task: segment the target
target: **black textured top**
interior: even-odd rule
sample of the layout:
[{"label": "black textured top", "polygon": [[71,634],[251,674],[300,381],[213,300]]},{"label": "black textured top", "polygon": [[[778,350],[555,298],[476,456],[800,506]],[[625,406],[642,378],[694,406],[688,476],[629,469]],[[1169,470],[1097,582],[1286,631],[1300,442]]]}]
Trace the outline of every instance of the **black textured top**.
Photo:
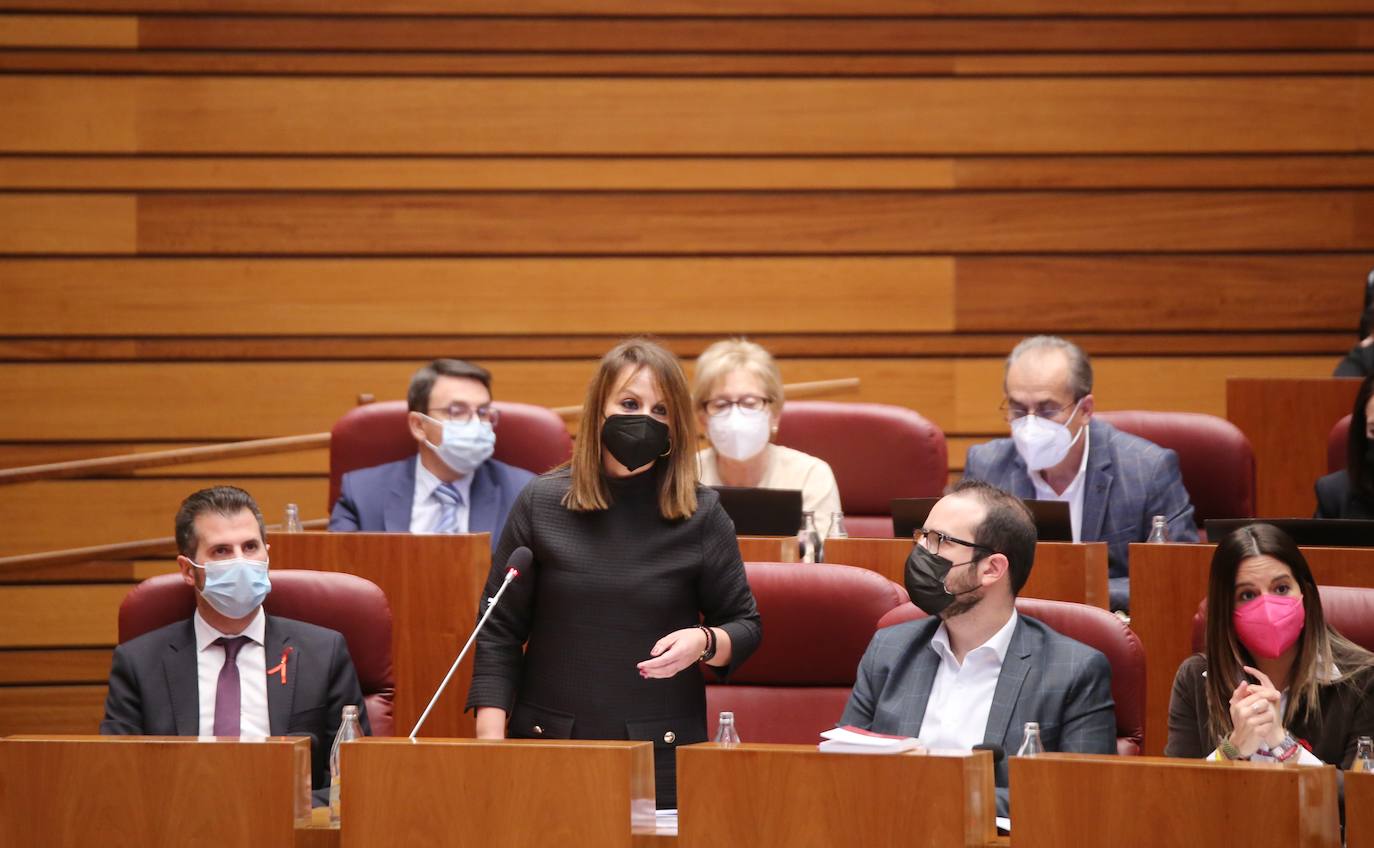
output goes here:
[{"label": "black textured top", "polygon": [[745,661],[758,645],[762,631],[756,605],[748,585],[733,525],[711,489],[697,488],[698,510],[688,520],[664,520],[658,510],[658,468],[626,479],[607,478],[613,503],[604,511],[574,512],[561,504],[571,480],[566,468],[532,480],[514,504],[495,554],[484,597],[499,589],[510,553],[523,544],[533,551],[532,567],[510,586],[478,639],[467,708],[491,706],[507,709],[512,737],[652,740],[660,757],[659,802],[664,803],[674,746],[706,740],[705,684],[698,668],[689,667],[670,679],[642,679],[637,669],[657,640],[675,630],[704,623],[727,631],[733,647],[729,669]]}]

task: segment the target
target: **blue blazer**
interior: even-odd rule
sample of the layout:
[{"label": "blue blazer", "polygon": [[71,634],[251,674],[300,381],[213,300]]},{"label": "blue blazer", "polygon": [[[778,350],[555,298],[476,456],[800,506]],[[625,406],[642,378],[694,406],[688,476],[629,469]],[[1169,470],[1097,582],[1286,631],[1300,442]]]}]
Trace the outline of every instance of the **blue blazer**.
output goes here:
[{"label": "blue blazer", "polygon": [[[329,531],[409,532],[415,485],[415,456],[406,459],[345,473],[342,478],[340,498],[333,509],[328,527]],[[490,532],[493,549],[498,541],[515,498],[535,475],[529,471],[494,460],[488,460],[475,471],[470,493],[469,528],[470,532]]]},{"label": "blue blazer", "polygon": [[[1198,539],[1193,507],[1183,484],[1176,453],[1146,440],[1121,431],[1106,422],[1094,418],[1089,423],[1090,435],[1080,533],[1082,541],[1103,541],[1107,543],[1114,609],[1123,609],[1127,587],[1129,543],[1147,540],[1154,514],[1167,516],[1171,541],[1195,543]],[[989,482],[1025,500],[1037,497],[1028,470],[1009,437],[968,448],[964,478]]]}]

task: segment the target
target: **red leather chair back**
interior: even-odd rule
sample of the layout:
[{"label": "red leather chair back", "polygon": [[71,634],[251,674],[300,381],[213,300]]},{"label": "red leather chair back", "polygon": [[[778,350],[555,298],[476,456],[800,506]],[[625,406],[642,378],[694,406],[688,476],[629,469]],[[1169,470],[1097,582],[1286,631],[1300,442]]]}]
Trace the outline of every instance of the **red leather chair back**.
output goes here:
[{"label": "red leather chair back", "polygon": [[[1374,651],[1374,589],[1336,586],[1318,586],[1323,613],[1327,623],[1343,636],[1370,651]],[[1195,653],[1203,652],[1205,643],[1206,598],[1204,598],[1195,614],[1193,621],[1192,646]]]},{"label": "red leather chair back", "polygon": [[836,478],[848,531],[852,536],[889,537],[893,535],[890,501],[895,498],[939,497],[948,482],[947,447],[941,429],[911,409],[883,404],[816,401],[791,401],[783,407],[776,443],[819,457],[830,465]]},{"label": "red leather chair back", "polygon": [[[391,648],[392,618],[387,600],[381,589],[371,581],[349,574],[303,570],[273,569],[270,574],[273,588],[263,607],[269,614],[303,621],[340,632],[345,638],[360,682],[373,735],[390,736],[394,734],[393,709],[395,690]],[[144,581],[131,590],[121,604],[118,617],[119,643],[191,616],[195,608],[194,590],[177,574],[163,574]]]},{"label": "red leather chair back", "polygon": [[[1135,633],[1118,617],[1100,608],[1074,603],[1021,597],[1016,600],[1017,612],[1034,618],[1061,634],[1094,648],[1105,655],[1112,669],[1112,693],[1115,705],[1119,755],[1139,755],[1143,748],[1146,682],[1146,660],[1144,648]],[[927,617],[923,611],[909,603],[889,612],[878,623],[879,628]]]},{"label": "red leather chair back", "polygon": [[882,615],[908,600],[904,588],[870,570],[842,565],[810,565],[752,562],[745,566],[766,635],[756,653],[733,673],[728,683],[718,683],[714,672],[706,669],[708,720],[713,737],[720,710],[733,710],[741,737],[748,742],[816,744],[820,733],[835,726],[848,700],[860,660]]},{"label": "red leather chair back", "polygon": [[[341,476],[346,472],[403,459],[415,454],[417,445],[407,426],[407,404],[403,401],[384,401],[357,406],[338,420],[331,430],[330,455],[330,487],[328,509],[332,509],[339,496]],[[557,414],[545,407],[508,401],[494,401],[493,406],[500,411],[494,459],[541,474],[571,458],[572,443],[565,424]]]},{"label": "red leather chair back", "polygon": [[1232,423],[1216,416],[1195,413],[1134,411],[1096,412],[1098,417],[1123,431],[1139,436],[1177,453],[1184,485],[1194,507],[1196,522],[1200,528],[1208,518],[1249,518],[1255,516],[1256,504],[1255,464],[1251,446],[1246,436]]},{"label": "red leather chair back", "polygon": [[1336,423],[1329,433],[1327,449],[1328,473],[1345,469],[1348,463],[1348,434],[1353,415],[1348,413]]}]

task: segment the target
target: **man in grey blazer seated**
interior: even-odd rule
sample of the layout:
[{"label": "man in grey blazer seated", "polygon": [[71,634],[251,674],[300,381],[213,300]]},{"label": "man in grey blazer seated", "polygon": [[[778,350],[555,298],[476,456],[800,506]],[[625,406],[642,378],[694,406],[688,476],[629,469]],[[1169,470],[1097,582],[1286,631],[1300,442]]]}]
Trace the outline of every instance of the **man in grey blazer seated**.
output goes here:
[{"label": "man in grey blazer seated", "polygon": [[438,359],[420,369],[411,380],[407,396],[409,429],[418,446],[418,456],[344,473],[340,497],[331,513],[329,531],[444,533],[490,532],[492,548],[496,546],[514,499],[535,474],[491,458],[494,451],[499,414],[492,405],[491,374],[479,366],[457,359]]},{"label": "man in grey blazer seated", "polygon": [[1006,359],[1003,409],[1012,436],[968,448],[964,479],[986,481],[1024,499],[1059,500],[1069,503],[1074,541],[1103,541],[1108,544],[1110,609],[1129,609],[1129,543],[1147,541],[1155,514],[1167,518],[1170,542],[1194,542],[1198,540],[1193,508],[1184,487],[1176,453],[1094,419],[1093,372],[1088,357],[1076,344],[1054,336],[1035,336],[1021,341]]},{"label": "man in grey blazer seated", "polygon": [[[1038,722],[1046,751],[1116,753],[1117,747],[1110,665],[1103,654],[1015,611],[1014,598],[1030,576],[1037,534],[1029,510],[1016,498],[988,484],[965,480],[933,507],[906,564],[905,584],[912,601],[931,617],[879,629],[864,654],[841,723],[881,733],[918,737],[924,748],[968,750],[979,744],[998,744],[1007,755],[1014,755],[1022,743],[1025,722]],[[1008,815],[1008,768],[1004,757],[996,766],[998,815]]]}]

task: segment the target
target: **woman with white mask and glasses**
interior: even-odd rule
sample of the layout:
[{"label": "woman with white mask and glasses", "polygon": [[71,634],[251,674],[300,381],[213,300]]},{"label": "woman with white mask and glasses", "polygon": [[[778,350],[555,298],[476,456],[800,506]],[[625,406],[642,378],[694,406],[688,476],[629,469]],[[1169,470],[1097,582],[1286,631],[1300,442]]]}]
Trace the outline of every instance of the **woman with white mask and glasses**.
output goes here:
[{"label": "woman with white mask and glasses", "polygon": [[793,449],[770,443],[777,430],[784,402],[781,376],[773,357],[760,345],[742,339],[729,339],[712,344],[695,362],[693,402],[711,445],[697,454],[702,485],[802,490],[803,510],[813,512],[823,533],[833,514],[842,510],[834,474],[826,461]]}]

